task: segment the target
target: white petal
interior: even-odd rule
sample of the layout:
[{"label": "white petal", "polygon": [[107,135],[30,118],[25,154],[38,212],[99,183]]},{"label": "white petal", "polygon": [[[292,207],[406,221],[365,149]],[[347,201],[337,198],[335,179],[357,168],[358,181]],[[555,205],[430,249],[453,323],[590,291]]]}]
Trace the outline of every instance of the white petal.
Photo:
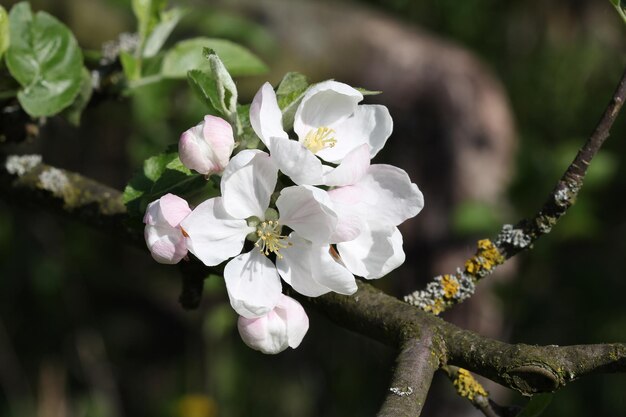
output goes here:
[{"label": "white petal", "polygon": [[221,180],[221,190],[224,207],[229,214],[236,218],[243,219],[253,216],[263,218],[266,210],[269,206],[270,198],[276,186],[278,169],[269,156],[265,152],[242,151],[232,159]]},{"label": "white petal", "polygon": [[357,90],[343,83],[330,80],[313,85],[305,94],[296,112],[294,122],[294,130],[302,142],[307,134],[310,130],[320,127],[328,127],[348,117],[353,114],[357,107],[357,103],[363,99],[362,94]]},{"label": "white petal", "polygon": [[373,158],[382,148],[391,134],[393,129],[393,121],[386,107],[381,105],[359,105],[352,116],[332,126],[335,131],[335,135],[336,143],[334,147],[321,150],[316,155],[326,161],[336,163],[342,160],[351,151],[356,147],[365,144],[370,145],[370,158]]},{"label": "white petal", "polygon": [[223,173],[222,176],[229,176],[234,172],[249,164],[252,159],[259,153],[266,153],[262,151],[257,149],[247,149],[241,151],[235,156],[230,160]]},{"label": "white petal", "polygon": [[287,133],[283,130],[282,121],[282,113],[278,105],[275,93],[271,85],[266,82],[259,90],[256,94],[250,106],[250,122],[254,131],[268,148],[269,146],[268,142],[271,137],[277,137],[288,138]]},{"label": "white petal", "polygon": [[384,227],[378,227],[373,230],[367,229],[362,231],[360,235],[355,239],[351,241],[337,244],[337,248],[343,262],[350,271],[356,275],[361,276],[367,279],[374,279],[382,277],[401,265],[405,259],[405,255],[402,248],[402,236],[398,229],[394,226],[388,226]]},{"label": "white petal", "polygon": [[315,243],[329,243],[332,235],[335,231],[337,223],[337,215],[332,208],[332,203],[329,196],[325,191],[315,187],[306,185],[283,188],[276,202],[279,213],[279,221],[283,224],[288,226],[304,238]]},{"label": "white petal", "polygon": [[316,297],[331,291],[348,295],[354,293],[357,289],[354,277],[347,269],[336,261],[329,252],[330,248],[329,244],[314,244],[302,238],[295,233],[291,233],[289,237],[292,246],[286,248],[281,251],[282,258],[277,259],[277,268],[282,278],[297,292],[309,297]]},{"label": "white petal", "polygon": [[370,161],[369,144],[364,144],[357,147],[347,154],[339,166],[324,175],[324,184],[328,186],[342,186],[354,184],[360,180],[367,171],[370,165]]},{"label": "white petal", "polygon": [[195,208],[181,223],[182,228],[188,236],[186,240],[189,250],[207,266],[214,266],[240,253],[243,247],[246,235],[254,231],[254,227],[248,227],[246,220],[235,219],[224,210],[222,197],[217,197],[206,201]]},{"label": "white petal", "polygon": [[309,297],[316,297],[328,293],[330,289],[317,283],[313,277],[311,259],[312,243],[298,236],[292,232],[289,237],[289,241],[292,245],[280,251],[282,258],[277,258],[276,265],[278,271],[280,275],[293,289],[299,293]]},{"label": "white petal", "polygon": [[357,237],[362,229],[367,227],[366,224],[369,215],[367,205],[362,202],[362,191],[356,186],[343,186],[329,191],[328,194],[333,204],[333,208],[338,217],[338,222],[334,234],[332,235],[329,243],[337,243],[352,240]]},{"label": "white petal", "polygon": [[424,205],[423,195],[416,184],[412,183],[407,173],[401,169],[390,165],[376,164],[371,166],[366,174],[356,186],[361,190],[364,199],[369,207],[368,211],[369,217],[379,223],[397,225],[417,215],[422,209]]},{"label": "white petal", "polygon": [[313,275],[316,282],[340,294],[349,295],[354,293],[358,290],[353,274],[347,269],[335,260],[330,253],[330,245],[319,245],[314,247],[311,256],[311,262],[313,266]]},{"label": "white petal", "polygon": [[240,315],[249,318],[259,317],[266,314],[274,308],[280,300],[282,288],[279,275],[271,261],[257,250],[253,250],[233,258],[226,266],[224,270],[225,281],[232,308]]},{"label": "white petal", "polygon": [[314,154],[300,143],[293,140],[282,138],[274,137],[270,139],[270,149],[271,157],[281,171],[290,178],[295,183],[299,185],[316,185],[322,183],[322,163]]}]

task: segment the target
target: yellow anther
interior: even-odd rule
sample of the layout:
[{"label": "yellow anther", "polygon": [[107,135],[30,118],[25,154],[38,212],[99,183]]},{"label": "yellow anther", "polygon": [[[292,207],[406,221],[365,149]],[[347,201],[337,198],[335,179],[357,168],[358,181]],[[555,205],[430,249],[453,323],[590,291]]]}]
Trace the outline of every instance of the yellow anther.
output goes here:
[{"label": "yellow anther", "polygon": [[271,221],[261,223],[257,228],[257,235],[260,238],[255,242],[255,246],[259,248],[260,252],[267,256],[271,253],[275,253],[278,258],[282,258],[282,256],[279,252],[279,250],[292,245],[286,241],[288,237],[280,234],[281,230],[279,223],[276,221]]},{"label": "yellow anther", "polygon": [[326,127],[321,127],[309,131],[305,137],[303,145],[315,154],[324,149],[334,147],[337,141],[334,136],[335,132],[333,129]]}]

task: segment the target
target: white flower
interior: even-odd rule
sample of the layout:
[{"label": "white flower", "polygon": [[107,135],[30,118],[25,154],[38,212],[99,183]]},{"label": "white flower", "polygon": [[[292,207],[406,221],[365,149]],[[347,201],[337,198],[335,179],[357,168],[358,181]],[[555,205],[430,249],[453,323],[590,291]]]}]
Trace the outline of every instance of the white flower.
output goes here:
[{"label": "white flower", "polygon": [[[338,220],[329,197],[325,191],[308,185],[287,187],[283,189],[275,203],[277,210],[269,209],[270,199],[276,185],[278,169],[268,154],[257,150],[245,150],[234,157],[224,171],[221,182],[221,197],[209,199],[194,209],[181,225],[188,237],[187,244],[190,251],[208,266],[214,266],[236,255],[225,267],[224,276],[231,304],[237,313],[250,319],[266,314],[276,306],[280,298],[282,289],[278,271],[268,257],[273,252],[279,262],[281,274],[289,275],[292,250],[299,254],[298,261],[307,258],[310,262],[303,266],[297,265],[304,275],[297,279],[314,280],[317,275],[313,269],[339,268],[341,272],[335,273],[333,282],[325,278],[318,284],[326,287],[324,292],[333,291],[350,294],[357,290],[353,275],[332,258],[329,252],[331,239],[342,239],[336,228]],[[237,256],[242,250],[247,236],[251,233],[255,235],[257,249]],[[282,234],[282,226],[289,226],[300,239],[296,239],[295,235],[286,236]],[[327,249],[313,253],[311,247]]]},{"label": "white flower", "polygon": [[240,316],[238,320],[238,327],[239,333],[243,341],[251,348],[262,352],[266,354],[276,354],[283,351],[289,347],[296,349],[303,339],[309,327],[309,322],[308,317],[302,306],[295,300],[282,294],[277,304],[271,311],[260,317],[254,318],[248,318]]},{"label": "white flower", "polygon": [[187,130],[181,135],[179,143],[179,155],[182,163],[188,168],[205,175],[222,172],[228,163],[234,148],[234,139],[232,127],[227,121],[218,117],[207,115],[201,123]]},{"label": "white flower", "polygon": [[[314,85],[305,94],[296,112],[294,122],[294,130],[298,137],[298,141],[290,140],[282,125],[282,115],[274,91],[269,83],[265,83],[255,96],[250,108],[250,121],[254,130],[269,150],[272,157],[279,168],[297,184],[338,186],[354,183],[354,177],[359,175],[369,162],[382,148],[392,131],[392,120],[386,107],[379,105],[357,105],[364,98],[359,91],[345,84],[330,80]],[[324,165],[318,157],[327,162],[340,165],[334,169],[330,166]]]},{"label": "white flower", "polygon": [[144,235],[146,243],[153,257],[157,262],[165,264],[174,264],[179,262],[187,253],[187,248],[184,236],[180,227],[180,223],[191,211],[186,201],[176,195],[170,194],[166,194],[159,199],[150,203],[148,206],[143,220],[146,225],[144,231]]},{"label": "white flower", "polygon": [[339,223],[351,224],[353,229],[361,231],[355,239],[337,243],[337,250],[344,265],[354,274],[369,279],[380,278],[399,266],[405,261],[405,255],[402,248],[402,236],[397,226],[406,220],[415,216],[420,212],[424,205],[423,195],[416,185],[412,183],[406,172],[396,167],[382,164],[370,165],[364,176],[351,185],[336,188],[328,192],[339,217]]}]

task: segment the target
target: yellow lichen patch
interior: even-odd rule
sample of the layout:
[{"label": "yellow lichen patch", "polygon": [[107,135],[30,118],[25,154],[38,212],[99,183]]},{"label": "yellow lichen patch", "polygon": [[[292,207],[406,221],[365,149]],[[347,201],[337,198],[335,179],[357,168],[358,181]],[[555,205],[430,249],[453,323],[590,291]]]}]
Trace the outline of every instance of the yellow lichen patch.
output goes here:
[{"label": "yellow lichen patch", "polygon": [[447,274],[442,276],[441,281],[441,285],[444,292],[444,297],[450,299],[455,297],[458,292],[460,285],[456,277],[452,275]]},{"label": "yellow lichen patch", "polygon": [[426,305],[424,308],[424,311],[430,312],[436,315],[440,314],[445,309],[446,305],[445,301],[441,299],[435,299],[433,304]]},{"label": "yellow lichen patch", "polygon": [[484,239],[477,242],[478,249],[476,255],[465,262],[465,271],[469,274],[475,276],[481,276],[491,271],[494,267],[503,263],[504,262],[504,258],[490,239]]},{"label": "yellow lichen patch", "polygon": [[460,368],[457,373],[456,377],[453,382],[454,387],[457,389],[458,394],[469,399],[472,402],[476,396],[480,395],[485,397],[489,395],[479,382],[474,379],[470,372],[464,369]]}]

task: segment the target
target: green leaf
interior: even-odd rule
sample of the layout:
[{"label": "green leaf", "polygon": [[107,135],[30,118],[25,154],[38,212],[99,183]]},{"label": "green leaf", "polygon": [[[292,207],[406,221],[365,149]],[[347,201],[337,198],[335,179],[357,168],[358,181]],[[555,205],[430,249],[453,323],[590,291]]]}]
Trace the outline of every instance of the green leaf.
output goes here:
[{"label": "green leaf", "polygon": [[207,71],[197,70],[192,70],[188,72],[188,80],[192,88],[208,106],[210,110],[214,110],[226,118],[234,126],[236,126],[238,136],[241,132],[241,126],[237,112],[237,99],[238,95],[236,85],[219,57],[212,50],[205,48],[203,54],[209,65]]},{"label": "green leaf", "polygon": [[9,17],[11,43],[6,52],[6,62],[11,74],[23,87],[18,93],[18,100],[26,112],[34,117],[54,115],[71,104],[79,92],[81,87],[83,60],[82,54],[73,35],[66,26],[50,15],[41,11],[33,15],[28,3],[22,2],[12,7]]},{"label": "green leaf", "polygon": [[613,5],[618,13],[625,23],[626,23],[626,12],[625,14],[626,8],[624,4],[623,5],[621,0],[610,0],[610,1]]},{"label": "green leaf", "polygon": [[164,76],[172,78],[182,78],[186,77],[188,71],[198,69],[205,71],[209,70],[210,66],[209,62],[203,58],[200,52],[205,48],[212,49],[219,56],[229,73],[233,76],[255,75],[264,73],[268,70],[264,63],[247,49],[227,40],[201,37],[187,40],[178,43],[165,55],[162,68],[162,72]]},{"label": "green leaf", "polygon": [[200,201],[219,194],[213,182],[208,181],[201,175],[191,171],[182,164],[177,152],[166,152],[149,158],[144,161],[143,170],[134,176],[124,190],[123,200],[127,207],[131,216],[139,217],[143,215],[148,204],[153,201],[168,193],[173,193],[191,202]]},{"label": "green leaf", "polygon": [[278,104],[282,111],[283,117],[283,126],[285,130],[290,130],[293,126],[294,119],[297,108],[309,86],[307,78],[302,74],[295,72],[289,72],[284,76],[279,85],[276,92]]},{"label": "green leaf", "polygon": [[362,88],[358,88],[357,86],[356,90],[360,92],[361,94],[365,96],[370,95],[378,95],[382,93],[382,91],[376,90],[370,90]]},{"label": "green leaf", "polygon": [[237,136],[240,143],[239,148],[244,149],[257,149],[259,146],[260,138],[256,134],[252,128],[250,122],[249,118],[249,114],[250,104],[244,105],[238,105],[237,110],[238,116],[241,123],[242,129],[241,133]]},{"label": "green leaf", "polygon": [[162,13],[160,17],[160,21],[154,28],[146,40],[142,53],[143,57],[152,57],[158,53],[169,36],[180,20],[187,12],[187,10],[180,8],[174,8]]},{"label": "green leaf", "polygon": [[138,31],[140,38],[140,45],[144,45],[143,44],[153,29],[159,22],[159,18],[160,14],[165,7],[168,0],[132,0],[132,9],[138,21]]},{"label": "green leaf", "polygon": [[7,49],[9,45],[10,40],[8,15],[4,7],[0,6],[0,59]]},{"label": "green leaf", "polygon": [[517,417],[538,417],[543,414],[545,410],[552,401],[553,394],[537,394],[532,397],[526,406]]},{"label": "green leaf", "polygon": [[200,70],[192,70],[187,73],[188,81],[192,89],[192,90],[203,103],[207,106],[209,113],[214,114],[220,114],[216,107],[220,105],[217,90],[217,86],[211,74]]},{"label": "green leaf", "polygon": [[63,111],[63,116],[72,124],[76,126],[80,125],[81,116],[83,111],[86,107],[91,97],[93,90],[91,75],[87,69],[83,67],[81,86],[79,93],[73,103]]},{"label": "green leaf", "polygon": [[129,53],[125,51],[120,51],[119,57],[124,73],[124,74],[129,81],[137,80],[141,77],[139,60]]}]

